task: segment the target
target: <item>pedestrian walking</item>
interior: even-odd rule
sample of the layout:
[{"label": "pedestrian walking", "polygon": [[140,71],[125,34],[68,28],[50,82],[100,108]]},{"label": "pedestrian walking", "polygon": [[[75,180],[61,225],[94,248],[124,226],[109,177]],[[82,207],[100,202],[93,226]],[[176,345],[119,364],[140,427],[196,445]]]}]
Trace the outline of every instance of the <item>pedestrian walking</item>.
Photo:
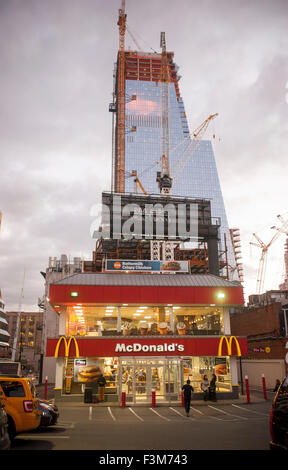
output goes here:
[{"label": "pedestrian walking", "polygon": [[201,389],[203,392],[203,397],[204,401],[206,401],[208,400],[208,396],[209,382],[207,375],[204,375],[201,384]]},{"label": "pedestrian walking", "polygon": [[190,380],[188,379],[186,384],[182,387],[182,389],[184,392],[184,405],[187,417],[189,417],[189,416],[191,401],[192,392],[194,392],[194,388],[190,385]]},{"label": "pedestrian walking", "polygon": [[99,395],[99,401],[104,401],[105,395],[105,390],[106,380],[104,376],[102,375],[98,378],[98,383]]},{"label": "pedestrian walking", "polygon": [[216,375],[214,374],[212,374],[212,378],[209,385],[209,399],[212,401],[217,401],[216,394]]}]

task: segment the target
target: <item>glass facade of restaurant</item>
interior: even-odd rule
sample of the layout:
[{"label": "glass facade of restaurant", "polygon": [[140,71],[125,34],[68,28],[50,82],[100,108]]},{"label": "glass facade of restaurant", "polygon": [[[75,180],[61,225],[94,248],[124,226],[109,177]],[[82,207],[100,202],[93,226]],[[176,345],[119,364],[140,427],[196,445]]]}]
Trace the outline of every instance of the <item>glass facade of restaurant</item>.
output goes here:
[{"label": "glass facade of restaurant", "polygon": [[66,319],[66,336],[116,336],[114,335],[133,336],[178,335],[222,335],[224,330],[223,319],[223,308],[212,306],[208,307],[170,306],[132,306],[100,305],[98,306],[80,306],[68,307]]},{"label": "glass facade of restaurant", "polygon": [[[201,394],[201,382],[205,373],[210,380],[214,372],[217,377],[217,391],[228,392],[232,391],[229,357],[199,356],[174,356],[136,356],[132,356],[118,357],[69,357],[64,359],[62,394],[84,396],[87,387],[91,389],[94,399],[97,403],[100,398],[98,383],[99,376],[103,374],[106,380],[105,391],[105,401],[120,401],[122,392],[126,392],[126,402],[135,403],[143,403],[151,401],[151,392],[155,391],[157,401],[170,402],[181,400],[181,389],[186,380],[190,379],[195,393]],[[88,337],[92,341],[104,341],[116,336],[128,338],[145,338],[169,336],[175,337],[204,336],[220,336],[224,334],[223,308],[214,306],[199,306],[127,305],[80,305],[66,308],[66,337],[73,336],[80,338]]]},{"label": "glass facade of restaurant", "polygon": [[117,357],[103,358],[99,357],[79,358],[67,358],[63,372],[63,385],[62,394],[67,395],[84,395],[87,387],[91,389],[94,398],[98,402],[100,396],[98,382],[100,374],[104,375],[106,381],[105,390],[105,401],[119,401],[123,391],[126,393],[126,401],[132,403],[151,402],[151,393],[155,391],[157,402],[179,401],[183,384],[189,379],[194,389],[194,393],[201,393],[201,382],[205,374],[210,381],[214,372],[217,378],[217,392],[231,392],[231,388],[230,357],[187,357]]}]

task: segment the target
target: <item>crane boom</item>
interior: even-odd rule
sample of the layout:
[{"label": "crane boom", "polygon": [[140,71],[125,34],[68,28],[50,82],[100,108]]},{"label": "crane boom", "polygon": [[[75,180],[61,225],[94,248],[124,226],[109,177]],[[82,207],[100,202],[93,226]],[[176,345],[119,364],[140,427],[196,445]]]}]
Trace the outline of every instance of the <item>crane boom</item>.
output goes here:
[{"label": "crane boom", "polygon": [[139,51],[143,52],[143,51],[140,46],[131,30],[128,26],[129,25],[126,25],[126,29],[129,34],[133,40]]},{"label": "crane boom", "polygon": [[209,116],[198,128],[194,130],[193,134],[193,138],[191,142],[181,156],[172,170],[173,179],[174,183],[179,177],[187,165],[192,155],[196,150],[200,143],[211,121],[218,116],[218,112]]}]

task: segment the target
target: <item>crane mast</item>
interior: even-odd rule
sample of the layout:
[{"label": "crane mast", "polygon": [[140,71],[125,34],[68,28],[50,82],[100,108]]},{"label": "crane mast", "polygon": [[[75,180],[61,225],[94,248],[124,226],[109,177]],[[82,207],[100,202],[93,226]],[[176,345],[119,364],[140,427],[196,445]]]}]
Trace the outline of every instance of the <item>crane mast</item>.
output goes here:
[{"label": "crane mast", "polygon": [[121,7],[119,10],[118,24],[119,28],[119,47],[118,56],[117,93],[118,97],[117,104],[117,137],[116,150],[117,154],[116,179],[116,186],[115,188],[116,192],[123,193],[125,190],[125,121],[125,42],[126,20],[127,15],[125,13],[125,0],[122,0]]},{"label": "crane mast", "polygon": [[160,88],[160,119],[161,123],[160,126],[160,139],[161,173],[157,173],[157,180],[161,194],[166,195],[171,193],[172,183],[172,179],[170,176],[170,123],[169,100],[169,83],[170,79],[168,59],[166,45],[165,32],[161,32],[160,41],[160,47],[162,48],[161,59]]}]

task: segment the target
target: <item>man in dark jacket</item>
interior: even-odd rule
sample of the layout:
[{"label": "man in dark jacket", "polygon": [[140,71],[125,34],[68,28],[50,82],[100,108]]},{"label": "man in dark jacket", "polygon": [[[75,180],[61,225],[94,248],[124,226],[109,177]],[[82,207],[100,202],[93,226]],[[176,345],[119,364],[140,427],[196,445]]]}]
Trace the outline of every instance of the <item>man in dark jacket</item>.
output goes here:
[{"label": "man in dark jacket", "polygon": [[216,394],[216,379],[217,379],[215,374],[212,374],[212,378],[210,382],[209,391],[209,399],[213,401],[217,401]]},{"label": "man in dark jacket", "polygon": [[98,378],[98,382],[99,394],[99,401],[104,401],[105,397],[105,390],[106,380],[104,376],[102,375]]},{"label": "man in dark jacket", "polygon": [[182,389],[184,392],[184,405],[187,417],[189,417],[190,408],[191,402],[191,396],[193,391],[194,393],[194,389],[190,384],[190,380],[187,380],[187,382],[182,388]]}]

